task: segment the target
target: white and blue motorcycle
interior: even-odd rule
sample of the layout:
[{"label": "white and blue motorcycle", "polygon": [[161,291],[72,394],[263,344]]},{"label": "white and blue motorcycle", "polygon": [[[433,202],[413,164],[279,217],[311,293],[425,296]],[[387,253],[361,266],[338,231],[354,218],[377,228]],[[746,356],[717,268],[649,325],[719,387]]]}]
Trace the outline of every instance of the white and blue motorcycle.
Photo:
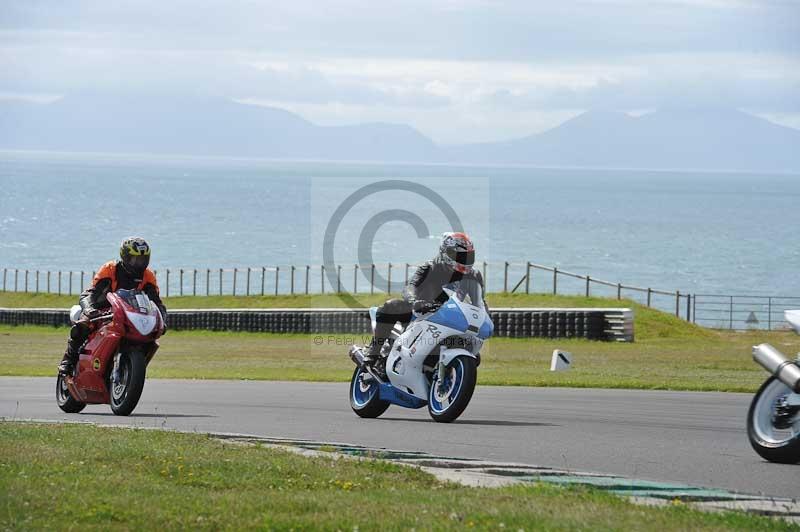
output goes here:
[{"label": "white and blue motorcycle", "polygon": [[[458,418],[469,404],[476,384],[480,353],[483,343],[492,335],[494,326],[485,307],[480,283],[473,279],[463,279],[442,287],[449,299],[437,309],[424,315],[414,315],[405,331],[394,331],[394,341],[384,343],[381,359],[374,365],[364,363],[364,347],[352,346],[349,354],[356,366],[350,385],[350,404],[355,413],[363,418],[377,418],[392,404],[417,409],[427,405],[430,416],[437,422],[450,422]],[[376,325],[376,306],[370,309],[373,333]]]}]

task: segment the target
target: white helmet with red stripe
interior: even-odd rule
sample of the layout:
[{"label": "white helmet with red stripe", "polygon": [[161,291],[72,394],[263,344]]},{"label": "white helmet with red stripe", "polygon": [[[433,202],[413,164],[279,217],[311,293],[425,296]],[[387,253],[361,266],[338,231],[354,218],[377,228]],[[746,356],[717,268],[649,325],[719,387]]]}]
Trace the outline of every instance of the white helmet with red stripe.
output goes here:
[{"label": "white helmet with red stripe", "polygon": [[439,261],[449,266],[456,271],[463,273],[471,273],[475,259],[475,253],[473,244],[468,235],[462,232],[449,232],[442,235],[442,241],[439,251]]}]

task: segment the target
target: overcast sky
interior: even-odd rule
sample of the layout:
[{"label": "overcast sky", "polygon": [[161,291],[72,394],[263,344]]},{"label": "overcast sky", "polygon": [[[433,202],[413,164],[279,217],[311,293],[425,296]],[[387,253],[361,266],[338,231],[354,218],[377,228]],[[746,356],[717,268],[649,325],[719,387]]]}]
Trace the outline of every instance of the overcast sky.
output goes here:
[{"label": "overcast sky", "polygon": [[78,1],[4,0],[0,6],[0,99],[21,98],[43,101],[78,91],[185,93],[211,95],[292,110],[317,124],[345,124],[373,121],[408,123],[440,143],[507,139],[545,130],[586,109],[614,109],[638,112],[671,106],[695,108],[723,105],[747,110],[800,129],[800,1],[696,0],[598,0],[553,2],[469,0],[417,1],[352,0],[348,1],[293,0],[282,2],[178,0]]}]

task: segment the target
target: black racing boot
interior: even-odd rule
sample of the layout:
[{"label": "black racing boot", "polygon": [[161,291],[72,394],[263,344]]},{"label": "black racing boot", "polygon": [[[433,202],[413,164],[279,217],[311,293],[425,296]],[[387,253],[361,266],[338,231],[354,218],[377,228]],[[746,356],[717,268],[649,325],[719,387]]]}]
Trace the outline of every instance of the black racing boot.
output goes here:
[{"label": "black racing boot", "polygon": [[381,350],[385,342],[373,337],[364,358],[365,363],[372,365],[381,358]]},{"label": "black racing boot", "polygon": [[70,349],[67,349],[64,354],[62,360],[58,366],[58,370],[60,374],[67,375],[73,374],[77,360],[77,353],[72,353]]}]

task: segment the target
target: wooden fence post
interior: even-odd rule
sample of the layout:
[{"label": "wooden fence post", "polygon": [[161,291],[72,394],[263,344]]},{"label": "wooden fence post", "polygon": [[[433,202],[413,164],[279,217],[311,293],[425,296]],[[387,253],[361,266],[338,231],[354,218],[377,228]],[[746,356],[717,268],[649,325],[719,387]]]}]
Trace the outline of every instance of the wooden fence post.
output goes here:
[{"label": "wooden fence post", "polygon": [[686,315],[686,320],[687,322],[691,321],[691,304],[692,296],[691,294],[687,294]]},{"label": "wooden fence post", "polygon": [[531,264],[528,260],[528,262],[526,262],[526,277],[525,288],[526,294],[530,294],[531,277],[530,279],[531,273]]},{"label": "wooden fence post", "polygon": [[553,294],[556,295],[557,293],[557,279],[558,271],[557,267],[554,267],[553,272]]},{"label": "wooden fence post", "polygon": [[265,294],[265,281],[266,267],[262,266],[261,271],[261,295],[264,296]]}]

